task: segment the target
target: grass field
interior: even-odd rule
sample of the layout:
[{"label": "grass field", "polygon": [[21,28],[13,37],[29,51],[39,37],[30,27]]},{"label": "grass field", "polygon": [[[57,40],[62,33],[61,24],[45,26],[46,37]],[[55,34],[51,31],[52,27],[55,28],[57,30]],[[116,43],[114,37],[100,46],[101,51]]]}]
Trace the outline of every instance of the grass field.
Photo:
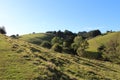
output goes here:
[{"label": "grass field", "polygon": [[15,80],[120,80],[120,65],[115,64],[113,63],[96,60],[88,59],[72,55],[68,54],[63,54],[54,52],[48,49],[43,48],[38,46],[24,41],[20,39],[13,39],[3,35],[0,35],[0,80],[10,80],[8,79]]}]

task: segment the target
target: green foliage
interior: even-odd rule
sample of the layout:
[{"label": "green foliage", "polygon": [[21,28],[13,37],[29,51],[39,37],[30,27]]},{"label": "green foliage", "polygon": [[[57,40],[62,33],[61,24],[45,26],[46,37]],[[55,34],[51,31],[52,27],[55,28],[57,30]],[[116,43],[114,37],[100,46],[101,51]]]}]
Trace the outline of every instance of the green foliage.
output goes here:
[{"label": "green foliage", "polygon": [[41,44],[42,47],[49,48],[50,50],[51,46],[50,42],[46,41],[43,41]]},{"label": "green foliage", "polygon": [[80,32],[79,31],[77,35],[80,36],[81,36],[86,39],[87,38],[93,38],[99,35],[101,35],[101,34],[100,30],[91,30],[93,31],[85,32],[87,31]]},{"label": "green foliage", "polygon": [[89,49],[88,47],[87,51],[96,52],[98,52],[98,47],[101,46],[102,43],[104,45],[109,42],[109,40],[111,40],[115,38],[114,36],[117,36],[118,39],[117,39],[120,44],[120,34],[119,36],[120,32],[112,32],[114,33],[109,33],[106,35],[96,36],[98,37],[93,38],[88,40],[89,45]]},{"label": "green foliage", "polygon": [[88,33],[88,37],[91,38],[95,37],[99,35],[101,35],[101,34],[100,30],[93,30],[89,32]]},{"label": "green foliage", "polygon": [[63,43],[63,39],[59,37],[54,37],[51,41],[52,45],[54,45],[56,43],[62,44]]},{"label": "green foliage", "polygon": [[71,46],[77,53],[80,57],[81,56],[85,53],[85,49],[87,49],[89,44],[87,44],[89,43],[80,36],[78,36],[74,38],[74,42]]},{"label": "green foliage", "polygon": [[71,43],[66,41],[64,42],[63,43],[63,47],[68,47],[69,48],[71,44]]},{"label": "green foliage", "polygon": [[[120,57],[120,45],[117,39],[118,38],[115,38],[111,40],[105,45],[106,46],[102,48],[104,49],[100,51],[103,53],[103,57],[106,61],[107,60],[117,63],[120,63],[120,59],[119,61]],[[116,37],[117,37],[117,36],[116,35]]]},{"label": "green foliage", "polygon": [[75,43],[79,45],[83,42],[83,40],[82,36],[76,36],[74,39],[74,43]]},{"label": "green foliage", "polygon": [[74,43],[72,43],[71,46],[74,51],[76,51],[78,48],[79,47],[78,44]]},{"label": "green foliage", "polygon": [[85,50],[81,47],[80,46],[77,50],[77,55],[82,56],[85,54]]},{"label": "green foliage", "polygon": [[98,52],[103,52],[105,48],[105,45],[101,44],[103,45],[101,45],[97,48]]},{"label": "green foliage", "polygon": [[56,51],[57,52],[62,52],[62,47],[57,43],[52,46],[52,50]]}]

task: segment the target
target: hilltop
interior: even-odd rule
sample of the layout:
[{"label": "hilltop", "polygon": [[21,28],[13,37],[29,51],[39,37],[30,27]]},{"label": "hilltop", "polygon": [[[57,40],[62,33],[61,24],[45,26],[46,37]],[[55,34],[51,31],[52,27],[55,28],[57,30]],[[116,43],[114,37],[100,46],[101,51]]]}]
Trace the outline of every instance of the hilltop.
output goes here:
[{"label": "hilltop", "polygon": [[[25,80],[30,80],[28,79],[37,80],[95,80],[93,79],[102,80],[107,80],[120,79],[120,65],[109,62],[85,58],[74,55],[64,53],[54,52],[56,51],[51,51],[51,49],[47,49],[34,44],[32,44],[20,39],[14,39],[0,34],[0,79],[6,79]],[[34,36],[37,34],[33,34]],[[44,33],[43,36],[45,35]],[[27,39],[29,40],[28,37]],[[31,33],[30,35],[32,35]],[[27,36],[26,34],[25,36]]]}]

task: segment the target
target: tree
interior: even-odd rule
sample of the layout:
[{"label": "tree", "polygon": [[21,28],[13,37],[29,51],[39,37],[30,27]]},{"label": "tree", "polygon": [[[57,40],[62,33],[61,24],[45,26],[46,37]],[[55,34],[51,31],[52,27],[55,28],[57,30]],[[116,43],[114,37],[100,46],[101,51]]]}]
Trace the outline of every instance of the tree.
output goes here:
[{"label": "tree", "polygon": [[1,27],[0,28],[0,33],[2,34],[6,34],[6,31],[4,26],[3,26]]},{"label": "tree", "polygon": [[74,39],[74,43],[70,46],[77,52],[77,55],[81,56],[83,56],[81,55],[85,53],[85,49],[87,49],[89,44],[87,44],[89,43],[80,36],[76,36]]},{"label": "tree", "polygon": [[52,46],[52,50],[56,51],[57,52],[62,52],[62,47],[57,43]]},{"label": "tree", "polygon": [[99,35],[101,35],[101,34],[100,30],[93,30],[89,32],[88,33],[88,37],[91,38],[95,37]]},{"label": "tree", "polygon": [[52,45],[54,45],[56,43],[62,44],[63,43],[63,39],[59,37],[53,37],[53,39],[51,41]]},{"label": "tree", "polygon": [[120,63],[120,44],[118,39],[117,38],[118,36],[115,37],[114,35],[114,38],[113,38],[108,42],[104,45],[100,45],[102,46],[98,47],[98,51],[102,53],[102,56],[104,60],[111,61],[116,63]]}]

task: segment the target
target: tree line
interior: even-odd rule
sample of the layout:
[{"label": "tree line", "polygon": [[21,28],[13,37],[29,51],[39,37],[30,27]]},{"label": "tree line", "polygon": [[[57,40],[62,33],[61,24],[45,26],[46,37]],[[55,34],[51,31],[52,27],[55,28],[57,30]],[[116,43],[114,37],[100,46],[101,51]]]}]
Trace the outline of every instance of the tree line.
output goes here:
[{"label": "tree line", "polygon": [[74,33],[68,30],[62,31],[58,30],[60,31],[47,31],[46,33],[54,35],[54,36],[51,40],[51,42],[45,41],[42,42],[41,46],[48,48],[50,48],[55,51],[59,52],[63,52],[72,54],[82,56],[85,54],[86,54],[86,49],[87,49],[89,45],[87,41],[87,39],[95,37],[99,35],[101,35],[101,34],[100,30],[94,30],[87,32],[83,31],[83,32]]}]

